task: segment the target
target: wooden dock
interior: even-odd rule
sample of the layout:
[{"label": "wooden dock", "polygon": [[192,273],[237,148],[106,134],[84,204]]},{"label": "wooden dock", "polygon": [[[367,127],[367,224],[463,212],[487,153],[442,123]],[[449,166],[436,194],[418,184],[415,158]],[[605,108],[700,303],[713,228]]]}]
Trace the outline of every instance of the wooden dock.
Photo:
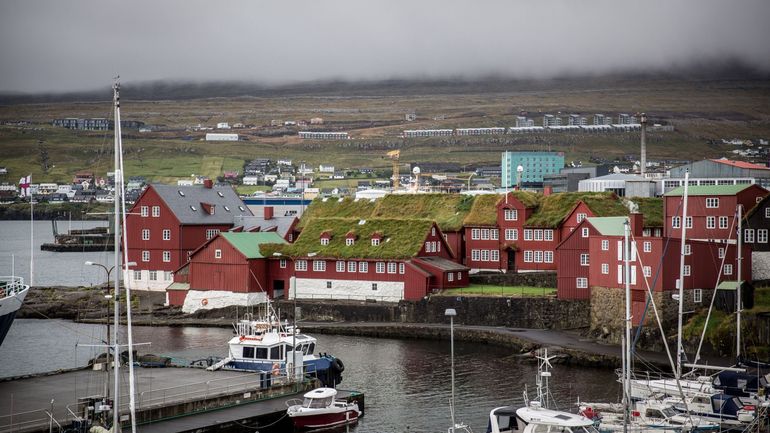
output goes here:
[{"label": "wooden dock", "polygon": [[[285,378],[272,376],[267,373],[224,371],[211,372],[197,368],[136,368],[136,418],[141,432],[215,432],[241,431],[245,428],[258,428],[269,432],[268,426],[287,432],[286,401],[302,397],[304,392],[315,387],[315,380],[289,384]],[[79,416],[83,417],[89,405],[77,402],[84,397],[102,395],[107,371],[78,370],[57,374],[33,376],[0,382],[0,433],[13,432],[48,432],[50,423],[54,432],[60,431]],[[121,414],[128,414],[127,370],[122,368]],[[358,401],[363,411],[364,397],[361,393],[340,391],[339,397]],[[108,373],[112,381],[112,370]]]}]

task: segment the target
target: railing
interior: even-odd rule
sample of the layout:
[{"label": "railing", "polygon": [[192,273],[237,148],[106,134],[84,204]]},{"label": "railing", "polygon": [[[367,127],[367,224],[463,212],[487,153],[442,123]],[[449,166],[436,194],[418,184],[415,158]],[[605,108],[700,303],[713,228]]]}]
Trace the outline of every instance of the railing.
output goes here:
[{"label": "railing", "polygon": [[0,276],[0,298],[14,295],[19,292],[29,287],[25,285],[22,277],[12,276]]},{"label": "railing", "polygon": [[343,294],[330,294],[304,293],[298,293],[296,296],[297,301],[308,300],[339,300],[373,302],[384,302],[397,303],[402,299],[396,296],[389,296],[381,295],[377,296],[369,295]]},{"label": "railing", "polygon": [[[151,406],[160,405],[164,405],[171,402],[182,401],[193,396],[204,400],[210,397],[221,395],[232,394],[239,392],[247,392],[261,389],[263,382],[262,376],[263,372],[257,372],[238,376],[209,380],[209,381],[147,391],[142,392],[137,395],[136,408],[140,409]],[[229,384],[225,384],[229,381],[237,381],[237,383]],[[129,404],[124,403],[127,409]],[[275,375],[274,379],[280,377]]]},{"label": "railing", "polygon": [[49,424],[50,421],[58,427],[52,431],[60,431],[61,427],[51,414],[50,410],[45,408],[35,410],[15,413],[8,415],[0,415],[0,433],[21,432],[40,428],[40,426]]}]

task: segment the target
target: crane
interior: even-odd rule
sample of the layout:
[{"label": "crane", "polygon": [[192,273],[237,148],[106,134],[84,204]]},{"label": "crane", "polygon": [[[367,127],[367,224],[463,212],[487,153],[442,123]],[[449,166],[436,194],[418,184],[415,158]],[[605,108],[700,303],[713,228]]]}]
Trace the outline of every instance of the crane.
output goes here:
[{"label": "crane", "polygon": [[399,168],[400,148],[399,150],[395,150],[387,152],[386,156],[393,161],[393,173],[392,177],[393,183],[393,190],[397,190],[400,185]]}]

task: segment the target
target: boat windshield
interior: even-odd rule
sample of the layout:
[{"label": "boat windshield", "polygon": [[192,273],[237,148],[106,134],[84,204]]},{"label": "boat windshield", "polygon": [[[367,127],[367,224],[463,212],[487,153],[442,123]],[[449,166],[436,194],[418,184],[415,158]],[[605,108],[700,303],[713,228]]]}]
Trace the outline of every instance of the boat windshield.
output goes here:
[{"label": "boat windshield", "polygon": [[309,408],[324,408],[332,404],[333,397],[329,397],[327,398],[305,398],[303,404],[304,407]]},{"label": "boat windshield", "polygon": [[670,418],[675,416],[679,414],[678,413],[673,407],[665,407],[667,408],[662,408],[661,411],[666,418]]}]

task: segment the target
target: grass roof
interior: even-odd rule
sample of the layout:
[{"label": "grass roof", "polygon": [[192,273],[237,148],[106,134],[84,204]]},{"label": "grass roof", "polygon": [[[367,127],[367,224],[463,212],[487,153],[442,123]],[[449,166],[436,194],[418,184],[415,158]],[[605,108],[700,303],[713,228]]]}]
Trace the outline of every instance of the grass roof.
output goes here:
[{"label": "grass roof", "polygon": [[434,221],[442,231],[457,231],[462,228],[464,219],[470,211],[474,201],[474,196],[455,194],[440,194],[389,194],[378,200],[377,205],[371,217],[376,218],[391,218],[426,219]]},{"label": "grass roof", "polygon": [[[362,225],[359,218],[317,218],[307,222],[305,228],[294,243],[285,245],[275,244],[262,244],[261,249],[262,255],[269,256],[276,252],[292,257],[305,257],[311,253],[316,253],[316,257],[323,258],[404,259],[415,257],[421,249],[426,236],[434,222],[426,219],[367,219]],[[353,246],[346,245],[345,235],[353,230],[359,237]],[[320,235],[324,232],[332,233],[332,237],[327,245],[320,245]],[[371,246],[372,234],[380,232],[383,237],[378,246]]]},{"label": "grass roof", "polygon": [[371,217],[376,206],[376,202],[368,199],[361,199],[357,200],[350,197],[346,197],[341,200],[337,198],[329,198],[325,199],[320,197],[313,200],[304,212],[297,226],[298,230],[304,228],[308,221],[315,218],[352,218],[365,219]]},{"label": "grass roof", "polygon": [[628,210],[613,192],[572,192],[570,193],[557,193],[542,197],[539,207],[527,221],[525,226],[556,228],[575,206],[578,202],[583,201],[594,214],[594,216],[600,217],[613,216],[621,216],[628,215]]},{"label": "grass roof", "polygon": [[[464,225],[487,225],[491,226],[496,224],[497,216],[497,206],[499,202],[503,200],[505,196],[501,194],[483,194],[477,196],[470,211],[464,221]],[[539,196],[534,193],[522,191],[514,191],[510,193],[518,200],[527,207],[536,207],[539,202]]]},{"label": "grass roof", "polygon": [[644,215],[644,226],[649,227],[661,227],[664,225],[663,206],[663,198],[658,197],[646,198],[641,198],[636,197],[628,199],[639,206],[639,212]]}]

